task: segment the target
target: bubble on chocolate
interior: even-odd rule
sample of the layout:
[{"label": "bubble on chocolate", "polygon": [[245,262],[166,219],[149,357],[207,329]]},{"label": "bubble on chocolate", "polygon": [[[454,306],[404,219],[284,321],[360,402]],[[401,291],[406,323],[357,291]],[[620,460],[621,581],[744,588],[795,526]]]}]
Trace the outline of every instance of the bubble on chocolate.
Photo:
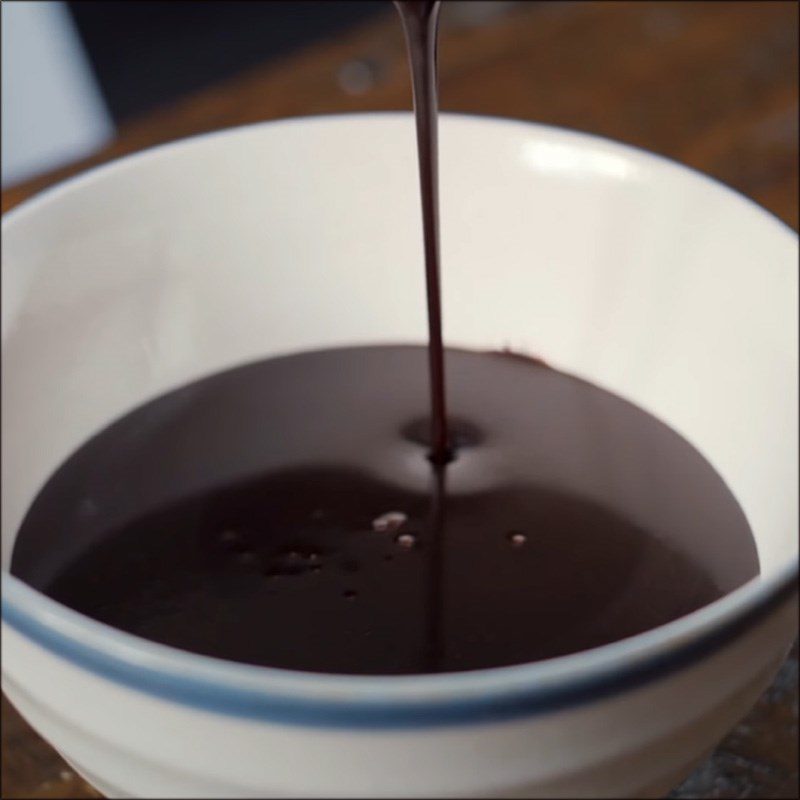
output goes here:
[{"label": "bubble on chocolate", "polygon": [[410,533],[401,533],[395,538],[395,542],[401,547],[405,549],[410,549],[416,546],[417,541],[416,536]]},{"label": "bubble on chocolate", "polygon": [[372,527],[375,532],[393,532],[398,530],[407,522],[408,517],[405,513],[398,511],[389,511],[375,518],[372,522]]}]

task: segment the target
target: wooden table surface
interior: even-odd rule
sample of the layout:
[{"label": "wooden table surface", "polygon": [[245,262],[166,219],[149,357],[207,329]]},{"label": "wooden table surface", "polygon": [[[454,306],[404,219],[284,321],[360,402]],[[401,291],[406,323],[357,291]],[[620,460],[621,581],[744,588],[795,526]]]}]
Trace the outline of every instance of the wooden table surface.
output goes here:
[{"label": "wooden table surface", "polygon": [[[445,4],[440,50],[442,109],[519,118],[591,131],[652,150],[707,172],[754,199],[796,229],[798,222],[798,3],[797,2],[565,2],[502,4],[464,9],[463,4]],[[125,125],[114,142],[94,158],[2,192],[3,212],[46,186],[91,166],[152,145],[216,128],[295,115],[410,108],[411,97],[400,29],[388,5],[386,15],[360,28],[214,86]],[[673,794],[682,798],[797,798],[797,653],[796,648],[770,690],[703,767]],[[2,798],[97,797],[2,700]],[[481,24],[467,18],[489,8]]]}]

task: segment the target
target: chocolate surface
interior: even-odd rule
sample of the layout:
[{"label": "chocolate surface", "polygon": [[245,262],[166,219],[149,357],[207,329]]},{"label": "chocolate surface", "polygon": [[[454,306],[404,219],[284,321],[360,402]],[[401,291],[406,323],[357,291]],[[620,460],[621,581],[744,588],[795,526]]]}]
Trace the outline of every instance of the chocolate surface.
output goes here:
[{"label": "chocolate surface", "polygon": [[67,605],[126,631],[191,651],[256,664],[322,672],[390,674],[463,670],[527,662],[597,646],[658,626],[710,602],[758,573],[758,559],[746,519],[719,476],[691,445],[653,417],[612,394],[530,360],[455,350],[447,351],[456,456],[444,470],[428,461],[426,349],[412,346],[379,346],[313,352],[255,363],[204,379],[147,403],[100,433],[72,456],[47,483],[23,523],[11,571]]}]

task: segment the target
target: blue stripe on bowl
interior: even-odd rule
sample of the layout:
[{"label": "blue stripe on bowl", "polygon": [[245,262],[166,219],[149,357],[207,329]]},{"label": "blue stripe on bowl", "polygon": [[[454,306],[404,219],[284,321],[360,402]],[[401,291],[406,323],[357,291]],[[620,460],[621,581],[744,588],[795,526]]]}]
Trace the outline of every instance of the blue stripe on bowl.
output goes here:
[{"label": "blue stripe on bowl", "polygon": [[272,692],[234,686],[136,664],[83,643],[41,622],[5,598],[2,604],[3,619],[15,630],[55,654],[97,675],[135,690],[199,709],[225,715],[274,723],[321,728],[366,729],[408,729],[494,722],[535,715],[580,705],[629,690],[697,662],[732,641],[796,594],[798,578],[792,574],[756,605],[727,623],[684,645],[622,670],[600,673],[555,687],[544,688],[533,685],[506,691],[490,690],[483,696],[441,701],[377,700],[372,697],[335,700],[290,697]]}]

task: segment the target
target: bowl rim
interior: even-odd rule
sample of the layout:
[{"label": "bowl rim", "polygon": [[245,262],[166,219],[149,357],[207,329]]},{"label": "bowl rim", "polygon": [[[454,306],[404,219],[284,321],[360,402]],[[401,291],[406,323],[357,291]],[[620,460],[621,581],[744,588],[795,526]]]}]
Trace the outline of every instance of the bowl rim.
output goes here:
[{"label": "bowl rim", "polygon": [[[530,716],[577,706],[625,692],[699,662],[729,644],[793,599],[797,592],[798,561],[796,555],[771,575],[754,579],[711,604],[674,621],[641,634],[594,649],[533,663],[456,673],[392,676],[335,675],[303,672],[237,663],[178,650],[114,629],[59,604],[2,570],[2,623],[69,663],[123,686],[190,707],[234,717],[312,727],[358,729],[419,728],[492,722]],[[411,112],[370,112],[292,117],[217,130],[172,141],[112,160],[45,189],[3,215],[3,233],[14,223],[105,175],[130,169],[138,163],[211,140],[279,126],[367,124],[371,121],[393,119],[409,127],[413,125]],[[797,240],[797,233],[775,215],[727,185],[695,169],[646,150],[589,133],[521,120],[477,115],[443,113],[442,123],[485,127],[523,126],[583,147],[599,145],[635,162],[684,172],[690,179],[712,185],[776,225],[776,233]]]}]

